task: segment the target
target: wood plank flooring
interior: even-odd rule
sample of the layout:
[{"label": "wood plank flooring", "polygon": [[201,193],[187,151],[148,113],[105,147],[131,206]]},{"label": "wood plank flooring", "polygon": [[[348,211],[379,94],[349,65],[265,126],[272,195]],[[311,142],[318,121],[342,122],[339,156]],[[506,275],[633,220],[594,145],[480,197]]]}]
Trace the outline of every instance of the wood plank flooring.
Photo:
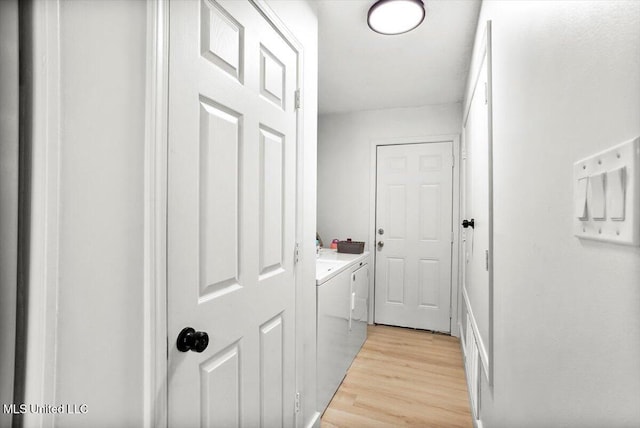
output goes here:
[{"label": "wood plank flooring", "polygon": [[395,427],[400,426],[429,427],[473,427],[459,341],[457,338],[423,331],[379,325],[369,327],[367,340],[351,366],[342,384],[321,419],[321,428]]}]

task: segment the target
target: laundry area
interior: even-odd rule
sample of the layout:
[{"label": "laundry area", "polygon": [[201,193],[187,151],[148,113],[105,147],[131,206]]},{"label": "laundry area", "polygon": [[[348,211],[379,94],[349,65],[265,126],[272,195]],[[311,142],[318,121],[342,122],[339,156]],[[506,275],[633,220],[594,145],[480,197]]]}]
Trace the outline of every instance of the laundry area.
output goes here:
[{"label": "laundry area", "polygon": [[640,1],[629,0],[1,0],[0,7],[0,375],[0,427],[357,427],[384,426],[505,428],[518,427],[638,427],[640,421]]}]

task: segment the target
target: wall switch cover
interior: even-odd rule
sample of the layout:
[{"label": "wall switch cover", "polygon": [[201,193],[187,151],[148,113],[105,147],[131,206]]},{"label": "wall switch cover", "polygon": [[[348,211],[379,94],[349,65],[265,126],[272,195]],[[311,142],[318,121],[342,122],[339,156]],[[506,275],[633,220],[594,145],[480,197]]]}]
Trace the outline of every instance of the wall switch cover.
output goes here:
[{"label": "wall switch cover", "polygon": [[[639,137],[576,162],[573,167],[574,197],[573,212],[574,234],[581,239],[589,239],[629,245],[640,246],[640,137]],[[589,182],[586,186],[586,203],[585,200],[585,182]]]}]

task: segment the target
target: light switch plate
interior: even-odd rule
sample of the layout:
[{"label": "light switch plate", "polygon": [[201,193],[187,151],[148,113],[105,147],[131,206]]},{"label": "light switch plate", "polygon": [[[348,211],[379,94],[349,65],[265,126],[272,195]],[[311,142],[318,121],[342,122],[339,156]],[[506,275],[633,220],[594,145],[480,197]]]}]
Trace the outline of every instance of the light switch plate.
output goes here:
[{"label": "light switch plate", "polygon": [[[622,244],[640,246],[640,137],[639,137],[574,163],[573,171],[574,201],[574,211],[573,215],[574,233],[579,238],[612,242]],[[586,198],[586,216],[578,217],[583,212],[581,208]],[[604,186],[604,195],[597,189],[591,185]],[[588,184],[587,196],[584,191],[585,177]],[[604,202],[605,207],[600,206]]]}]

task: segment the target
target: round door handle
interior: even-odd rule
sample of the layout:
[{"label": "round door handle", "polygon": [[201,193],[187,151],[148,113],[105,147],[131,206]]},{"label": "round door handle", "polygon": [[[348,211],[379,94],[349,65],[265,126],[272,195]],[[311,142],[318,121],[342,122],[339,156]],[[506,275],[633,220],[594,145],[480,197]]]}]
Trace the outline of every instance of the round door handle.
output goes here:
[{"label": "round door handle", "polygon": [[470,220],[463,220],[462,225],[463,228],[467,228],[469,227],[474,228],[474,220],[473,218]]},{"label": "round door handle", "polygon": [[196,352],[201,353],[208,347],[209,341],[209,337],[207,333],[202,331],[197,331],[190,327],[185,327],[180,333],[177,339],[176,345],[180,352],[186,352],[190,350]]},{"label": "round door handle", "polygon": [[378,241],[378,244],[377,242],[378,249],[382,249],[383,246],[384,248],[384,242],[382,241]]}]

